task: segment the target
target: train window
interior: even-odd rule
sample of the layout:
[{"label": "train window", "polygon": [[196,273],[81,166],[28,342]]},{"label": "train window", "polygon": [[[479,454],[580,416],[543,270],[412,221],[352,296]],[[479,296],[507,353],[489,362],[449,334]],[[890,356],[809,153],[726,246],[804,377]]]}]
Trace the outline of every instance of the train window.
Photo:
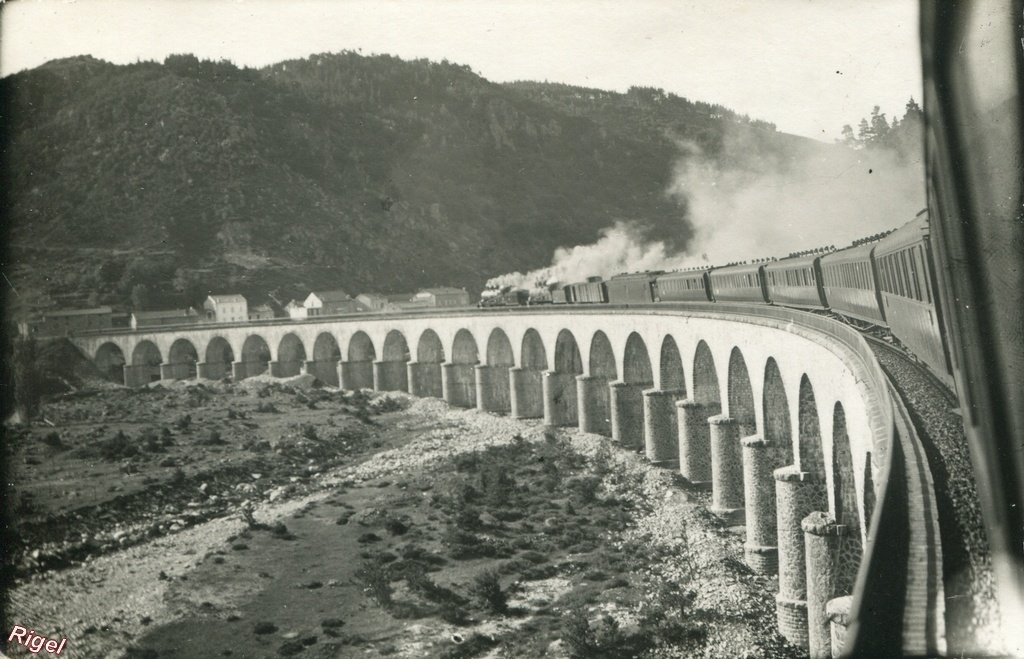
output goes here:
[{"label": "train window", "polygon": [[906,255],[906,251],[900,251],[897,255],[899,266],[903,275],[905,288],[905,297],[909,298],[913,298],[913,287],[912,282],[907,264]]},{"label": "train window", "polygon": [[891,255],[887,257],[887,265],[891,286],[891,293],[896,294],[898,293],[898,280],[897,273],[895,269],[895,263]]},{"label": "train window", "polygon": [[903,278],[904,286],[904,297],[908,298],[908,299],[913,297],[911,280],[910,278],[905,256],[905,252],[902,251],[897,254],[898,264]]},{"label": "train window", "polygon": [[928,262],[925,255],[925,247],[920,244],[917,248],[917,253],[925,297],[925,302],[932,303],[929,276],[929,271],[927,265]]},{"label": "train window", "polygon": [[890,270],[893,281],[893,294],[902,295],[902,285],[899,270],[895,258],[895,254],[888,256]]},{"label": "train window", "polygon": [[904,297],[909,298],[913,297],[912,285],[907,265],[905,251],[898,252],[898,261],[904,284]]},{"label": "train window", "polygon": [[896,263],[895,254],[888,256],[890,272],[893,280],[893,294],[902,296],[903,294],[902,281],[898,267],[898,264]]},{"label": "train window", "polygon": [[923,299],[920,289],[920,283],[916,258],[915,257],[915,250],[913,247],[907,254],[913,285],[915,298],[919,301]]}]

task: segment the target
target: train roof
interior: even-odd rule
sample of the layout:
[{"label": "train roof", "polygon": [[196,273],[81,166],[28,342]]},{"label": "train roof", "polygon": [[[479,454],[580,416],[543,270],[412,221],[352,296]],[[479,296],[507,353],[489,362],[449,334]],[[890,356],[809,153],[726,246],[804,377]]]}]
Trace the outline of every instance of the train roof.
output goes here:
[{"label": "train roof", "polygon": [[793,268],[810,267],[817,259],[821,258],[822,253],[815,253],[802,256],[782,259],[775,261],[768,262],[764,264],[766,271],[773,271],[786,270]]},{"label": "train roof", "polygon": [[822,264],[837,264],[853,262],[860,262],[869,259],[872,251],[878,244],[877,240],[872,242],[845,248],[829,254],[822,256]]},{"label": "train roof", "polygon": [[682,270],[677,270],[660,274],[657,278],[660,279],[677,279],[700,278],[713,269],[709,267],[704,267],[702,268]]},{"label": "train roof", "polygon": [[929,236],[929,224],[927,214],[922,213],[876,243],[876,256],[884,256],[909,246],[919,244]]},{"label": "train roof", "polygon": [[765,263],[750,263],[748,264],[739,264],[722,267],[713,268],[709,275],[713,276],[721,274],[723,275],[734,274],[746,274],[755,272],[759,272],[760,269],[765,266]]},{"label": "train roof", "polygon": [[608,281],[627,279],[648,279],[656,277],[664,273],[664,271],[643,271],[645,272],[622,273],[612,276]]}]

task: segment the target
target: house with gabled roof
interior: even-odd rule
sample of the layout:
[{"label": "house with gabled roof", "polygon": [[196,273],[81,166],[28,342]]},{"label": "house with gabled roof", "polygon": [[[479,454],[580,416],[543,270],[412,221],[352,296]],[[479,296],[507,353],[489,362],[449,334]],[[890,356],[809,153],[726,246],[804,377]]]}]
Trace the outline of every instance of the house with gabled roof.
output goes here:
[{"label": "house with gabled roof", "polygon": [[203,306],[206,320],[219,323],[248,321],[249,317],[247,299],[239,294],[232,294],[214,295],[210,294],[206,299]]}]

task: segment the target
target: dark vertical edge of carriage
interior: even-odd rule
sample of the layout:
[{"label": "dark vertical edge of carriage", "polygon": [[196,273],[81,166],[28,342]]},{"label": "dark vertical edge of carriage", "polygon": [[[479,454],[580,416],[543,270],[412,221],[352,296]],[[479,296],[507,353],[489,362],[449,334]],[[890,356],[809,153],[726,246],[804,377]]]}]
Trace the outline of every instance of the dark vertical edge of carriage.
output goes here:
[{"label": "dark vertical edge of carriage", "polygon": [[[921,3],[921,25],[928,193],[933,225],[933,257],[944,314],[943,322],[991,548],[1001,604],[1006,611],[1024,606],[1024,455],[1020,450],[1024,433],[1024,349],[1020,333],[1024,320],[1020,246],[1024,240],[1024,174],[1020,167],[1024,121],[1021,98],[1024,93],[1024,50],[1020,46],[1024,1],[1010,0],[1002,13],[979,15],[980,7],[968,2]],[[972,76],[980,55],[970,43],[971,27],[981,20],[1007,29],[993,32],[985,50],[1001,49],[1008,54],[1007,67],[998,67],[985,76]],[[1004,99],[1001,115],[980,104],[991,98]],[[993,172],[1004,174],[997,185]],[[994,143],[985,140],[1002,134]]]}]

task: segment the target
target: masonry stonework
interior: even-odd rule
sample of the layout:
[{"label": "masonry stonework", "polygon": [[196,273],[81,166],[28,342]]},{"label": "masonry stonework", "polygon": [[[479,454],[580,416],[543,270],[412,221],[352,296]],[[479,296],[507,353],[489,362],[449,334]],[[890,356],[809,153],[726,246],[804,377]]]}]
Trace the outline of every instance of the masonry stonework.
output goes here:
[{"label": "masonry stonework", "polygon": [[803,518],[827,505],[827,496],[824,480],[821,476],[801,471],[797,466],[788,466],[775,470],[778,547],[779,592],[776,599],[780,633],[789,641],[801,648],[808,649],[808,636],[806,568],[804,533],[801,525]]},{"label": "masonry stonework", "polygon": [[611,436],[614,442],[624,448],[635,450],[642,448],[644,440],[644,420],[642,416],[642,386],[621,381],[616,381],[609,384],[609,388],[611,415]]},{"label": "masonry stonework", "polygon": [[744,546],[745,563],[757,574],[768,575],[777,573],[778,567],[777,526],[775,492],[773,449],[761,436],[755,435],[742,439],[743,473],[745,507],[746,539]]},{"label": "masonry stonework", "polygon": [[708,418],[711,453],[712,491],[712,504],[711,511],[731,523],[742,523],[744,512],[744,488],[742,456],[739,434],[739,426],[735,420],[722,414]]},{"label": "masonry stonework", "polygon": [[544,413],[544,399],[543,395],[542,372],[538,370],[519,367],[514,367],[509,369],[511,401],[510,399],[511,416],[515,418],[542,418]]},{"label": "masonry stonework", "polygon": [[680,474],[691,483],[699,485],[711,483],[712,477],[710,434],[708,418],[718,414],[720,410],[720,405],[699,403],[691,399],[686,399],[677,403]]},{"label": "masonry stonework", "polygon": [[676,416],[676,401],[682,396],[682,391],[677,389],[669,390],[651,389],[643,392],[644,431],[646,457],[653,464],[674,468],[679,467],[678,422]]}]

